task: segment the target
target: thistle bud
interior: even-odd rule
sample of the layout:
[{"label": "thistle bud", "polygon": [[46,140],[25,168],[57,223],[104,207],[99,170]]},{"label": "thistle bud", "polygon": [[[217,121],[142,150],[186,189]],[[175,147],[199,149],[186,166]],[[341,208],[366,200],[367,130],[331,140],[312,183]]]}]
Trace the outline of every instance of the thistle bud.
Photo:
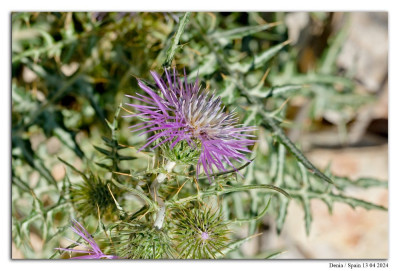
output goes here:
[{"label": "thistle bud", "polygon": [[[79,213],[84,217],[91,215],[98,215],[98,211],[104,215],[111,214],[116,211],[116,207],[114,201],[106,183],[106,182],[97,177],[92,174],[91,173],[89,178],[84,178],[83,182],[77,184],[73,184],[70,189],[70,195],[71,201]],[[118,193],[117,188],[112,190],[116,190],[113,193],[115,197]],[[114,189],[116,187],[110,186]]]},{"label": "thistle bud", "polygon": [[229,231],[227,227],[227,223],[223,221],[222,217],[220,212],[214,212],[208,208],[205,207],[201,208],[189,208],[181,209],[176,212],[174,221],[176,221],[174,232],[174,239],[177,243],[177,249],[180,253],[179,258],[194,259],[206,259],[211,258],[215,259],[219,256],[223,255],[222,251],[227,245]]},{"label": "thistle bud", "polygon": [[117,247],[118,255],[126,259],[170,259],[176,257],[176,253],[172,246],[172,242],[165,229],[161,230],[155,229],[151,223],[139,222],[136,221],[131,223],[122,222],[119,229],[116,232],[114,236]]}]

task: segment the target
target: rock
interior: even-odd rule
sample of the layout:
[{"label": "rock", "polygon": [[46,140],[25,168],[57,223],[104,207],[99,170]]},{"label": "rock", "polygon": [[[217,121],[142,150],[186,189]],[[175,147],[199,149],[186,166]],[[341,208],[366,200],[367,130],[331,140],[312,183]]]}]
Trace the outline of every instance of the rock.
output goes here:
[{"label": "rock", "polygon": [[338,65],[348,70],[355,70],[355,76],[366,88],[369,92],[376,92],[380,90],[381,84],[385,78],[388,70],[388,19],[387,12],[353,12],[349,15],[351,21],[347,40],[346,40],[338,58]]},{"label": "rock", "polygon": [[51,174],[56,181],[59,181],[63,179],[66,173],[64,164],[60,163],[59,163],[52,167]]},{"label": "rock", "polygon": [[61,143],[59,139],[56,137],[53,136],[49,138],[46,143],[46,146],[48,154],[52,155],[58,153],[61,147]]},{"label": "rock", "polygon": [[30,83],[34,82],[37,78],[37,77],[36,73],[32,71],[32,70],[25,66],[23,66],[22,77],[23,79],[26,83]]}]

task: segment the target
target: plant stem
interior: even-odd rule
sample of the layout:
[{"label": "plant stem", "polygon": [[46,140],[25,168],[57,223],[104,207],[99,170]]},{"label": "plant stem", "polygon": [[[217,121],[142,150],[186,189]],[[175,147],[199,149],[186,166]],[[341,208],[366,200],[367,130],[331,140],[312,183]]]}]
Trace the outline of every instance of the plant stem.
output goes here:
[{"label": "plant stem", "polygon": [[166,172],[167,173],[160,173],[154,180],[150,188],[150,192],[155,195],[154,196],[160,208],[156,215],[156,219],[154,223],[154,227],[161,230],[165,216],[165,212],[166,210],[164,201],[159,197],[158,192],[158,188],[159,188],[161,184],[166,178],[168,173],[172,172],[172,171],[176,164],[176,162],[168,161],[164,168]]}]

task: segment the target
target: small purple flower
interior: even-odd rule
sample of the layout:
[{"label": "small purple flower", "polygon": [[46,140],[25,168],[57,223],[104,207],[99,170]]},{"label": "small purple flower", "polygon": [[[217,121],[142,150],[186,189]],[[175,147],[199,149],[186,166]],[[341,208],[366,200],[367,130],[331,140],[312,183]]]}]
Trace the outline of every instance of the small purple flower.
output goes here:
[{"label": "small purple flower", "polygon": [[167,83],[155,72],[151,72],[161,96],[155,91],[139,80],[139,87],[149,95],[145,96],[136,92],[136,96],[125,95],[144,104],[133,104],[127,103],[127,105],[135,108],[140,113],[124,116],[125,117],[139,117],[145,121],[128,128],[134,128],[133,132],[147,129],[139,135],[152,132],[156,133],[148,138],[147,142],[139,151],[156,141],[161,140],[153,149],[167,142],[171,143],[171,150],[178,142],[185,141],[193,149],[202,148],[197,165],[197,175],[201,165],[209,179],[214,166],[220,171],[226,171],[224,162],[236,170],[231,161],[249,162],[244,153],[252,152],[246,148],[256,141],[248,138],[256,137],[245,133],[255,130],[255,127],[245,127],[237,123],[238,119],[234,113],[226,113],[221,103],[221,98],[200,88],[198,77],[194,84],[187,82],[186,74],[184,74],[184,83],[179,79],[174,68],[172,76],[166,69],[165,72]]},{"label": "small purple flower", "polygon": [[73,225],[71,228],[72,230],[73,231],[85,240],[90,246],[90,247],[87,246],[81,243],[75,242],[73,241],[74,243],[83,247],[87,249],[87,250],[76,249],[62,248],[56,248],[57,250],[73,252],[78,253],[90,253],[87,255],[69,258],[72,259],[117,259],[120,257],[113,255],[106,255],[102,252],[97,244],[94,240],[91,234],[89,234],[87,230],[78,222],[75,219],[72,221]]},{"label": "small purple flower", "polygon": [[209,234],[206,232],[202,232],[201,234],[201,238],[204,242],[205,241],[209,239]]}]

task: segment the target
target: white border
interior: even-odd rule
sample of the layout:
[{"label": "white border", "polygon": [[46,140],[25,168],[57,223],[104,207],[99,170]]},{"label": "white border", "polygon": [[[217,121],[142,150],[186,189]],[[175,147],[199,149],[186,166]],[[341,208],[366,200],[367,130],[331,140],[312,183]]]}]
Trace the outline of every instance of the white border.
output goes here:
[{"label": "white border", "polygon": [[[275,1],[250,0],[233,2],[229,1],[204,0],[198,1],[161,1],[128,1],[116,0],[100,2],[96,1],[73,0],[61,1],[39,1],[3,0],[0,5],[1,37],[6,38],[0,42],[1,66],[2,97],[0,103],[2,122],[7,127],[7,131],[1,133],[1,169],[2,177],[0,181],[2,183],[1,210],[2,223],[0,223],[1,249],[1,270],[10,270],[31,269],[36,270],[70,270],[79,267],[97,270],[106,270],[112,268],[111,264],[124,265],[125,268],[135,270],[147,270],[154,268],[161,270],[202,270],[206,268],[231,270],[242,269],[274,270],[279,269],[304,270],[351,270],[347,268],[329,268],[329,261],[314,260],[310,261],[287,260],[283,261],[251,261],[247,260],[237,261],[120,261],[85,262],[81,261],[11,261],[10,197],[10,165],[11,89],[10,83],[11,73],[10,66],[11,40],[10,11],[17,11],[149,11],[292,11],[389,11],[389,110],[390,114],[389,121],[390,134],[389,139],[389,205],[390,235],[389,266],[388,270],[400,270],[398,251],[400,242],[398,217],[399,195],[399,176],[398,171],[400,158],[398,118],[400,106],[396,104],[400,92],[399,83],[399,52],[400,48],[398,30],[400,16],[399,11],[395,8],[396,1],[351,1],[347,0],[323,1],[300,0],[288,1],[283,0]],[[344,263],[348,261],[338,261]]]}]

